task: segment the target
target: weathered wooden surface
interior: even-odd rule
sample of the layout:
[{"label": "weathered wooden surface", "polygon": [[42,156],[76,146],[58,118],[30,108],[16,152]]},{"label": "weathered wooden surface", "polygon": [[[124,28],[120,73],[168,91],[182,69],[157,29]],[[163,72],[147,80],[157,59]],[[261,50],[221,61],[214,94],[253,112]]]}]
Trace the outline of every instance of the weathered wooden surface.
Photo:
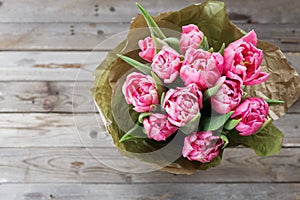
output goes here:
[{"label": "weathered wooden surface", "polygon": [[[84,199],[95,200],[103,199],[108,200],[123,200],[127,199],[148,200],[180,200],[184,199],[201,200],[205,199],[234,200],[238,200],[246,198],[256,200],[268,199],[277,200],[298,200],[300,196],[299,190],[300,184],[294,183],[288,185],[286,184],[253,184],[249,185],[244,183],[240,184],[233,183],[233,184],[201,184],[188,183],[184,184],[140,184],[136,185],[104,184],[53,184],[49,185],[43,184],[13,184],[2,186],[0,186],[0,192],[5,199],[18,200],[54,199],[73,200],[80,200]],[[113,193],[110,191],[119,191]],[[14,191],[13,193],[9,191]]]},{"label": "weathered wooden surface", "polygon": [[[57,0],[53,1],[49,0],[40,1],[32,0],[2,0],[1,7],[0,8],[3,16],[1,17],[0,22],[10,23],[14,22],[101,22],[129,22],[131,18],[136,16],[137,12],[135,5],[136,1],[132,0],[125,1],[119,0],[87,0],[77,0],[75,4],[73,0],[67,0],[61,1]],[[249,1],[237,0],[224,0],[232,19],[236,19],[245,22],[268,23],[299,23],[300,2],[297,0],[270,0],[266,1],[256,0]],[[146,0],[138,0],[152,15],[156,15],[160,13],[179,9],[194,3],[199,3],[204,1],[202,0],[171,0],[151,2]]]},{"label": "weathered wooden surface", "polygon": [[[93,70],[102,62],[108,52],[70,51],[4,51],[0,52],[0,80],[3,81],[73,81],[93,81]],[[300,73],[300,53],[285,53],[286,56],[291,65],[293,65],[298,73]]]},{"label": "weathered wooden surface", "polygon": [[73,81],[77,80],[80,81],[93,81],[93,72],[96,67],[102,62],[107,52],[93,52],[93,53],[86,51],[4,51],[0,52],[0,80],[3,81]]},{"label": "weathered wooden surface", "polygon": [[[104,125],[100,123],[101,120],[96,112],[84,114],[79,113],[75,114],[43,113],[32,113],[0,114],[0,139],[1,147],[77,147],[82,147],[84,146],[78,137],[77,129],[79,129],[81,138],[82,137],[91,143],[87,146],[95,146],[93,140],[98,136],[104,135]],[[285,138],[283,142],[283,147],[300,147],[299,128],[300,120],[299,113],[295,114],[288,114],[276,121],[275,123],[285,134]]]},{"label": "weathered wooden surface", "polygon": [[[5,112],[74,112],[78,113],[95,112],[95,108],[90,90],[93,86],[93,82],[68,82],[64,81],[58,82],[38,82],[0,82],[0,88],[2,93],[0,95],[0,112]],[[290,108],[290,112],[295,113],[300,113],[299,101],[298,99],[294,107]]]},{"label": "weathered wooden surface", "polygon": [[[268,182],[299,182],[300,178],[299,167],[299,162],[300,158],[299,149],[293,148],[283,148],[279,155],[263,158],[258,157],[252,150],[244,148],[225,149],[224,158],[221,166],[205,171],[200,171],[191,176],[181,175],[174,175],[167,173],[158,172],[142,173],[131,173],[114,170],[114,168],[120,168],[127,165],[128,160],[124,159],[117,162],[113,161],[119,157],[114,156],[114,148],[104,148],[92,149],[92,157],[87,150],[83,148],[31,148],[2,148],[0,152],[1,158],[1,163],[0,167],[1,177],[0,181],[4,184],[13,183],[117,183],[121,184],[132,183],[203,183],[212,182],[210,183],[221,182],[247,182],[251,183]],[[106,164],[114,162],[113,166]]]},{"label": "weathered wooden surface", "polygon": [[[107,164],[113,162],[119,167],[127,164],[128,160],[119,160],[115,162],[116,157],[110,143],[101,142],[106,138],[105,129],[99,118],[89,91],[93,84],[93,70],[104,58],[108,50],[112,49],[122,38],[122,32],[127,30],[132,17],[136,16],[135,1],[109,0],[44,1],[30,0],[0,0],[0,191],[1,199],[32,200],[57,199],[137,199],[141,200],[160,199],[293,199],[300,199],[300,138],[299,128],[300,122],[300,99],[292,106],[287,115],[274,122],[285,134],[282,150],[279,155],[263,158],[257,156],[252,150],[240,147],[226,150],[222,166],[204,172],[199,170],[194,176],[176,175],[160,172],[136,174],[118,171],[96,160],[89,152]],[[284,51],[289,61],[300,74],[300,0],[245,1],[239,0],[225,0],[230,18],[245,30],[255,29],[259,38],[276,44]],[[142,0],[138,1],[148,9],[152,16],[164,11],[176,10],[200,1],[190,0],[178,0],[150,1]],[[108,41],[106,39],[117,34],[114,38]],[[97,47],[105,39],[106,43]],[[96,51],[90,53],[97,46]]]},{"label": "weathered wooden surface", "polygon": [[[10,24],[4,23],[0,24],[0,49],[7,50],[25,50],[23,49],[32,50],[91,50],[97,47],[97,50],[110,50],[118,44],[115,39],[106,41],[105,43],[101,43],[113,35],[126,37],[126,32],[129,28],[129,24],[103,23],[61,23],[57,24],[53,23],[48,24],[40,23],[16,23]],[[237,24],[242,28],[248,31],[248,30],[255,29],[259,38],[275,44],[285,51],[291,51],[295,52],[300,51],[300,24]]]}]

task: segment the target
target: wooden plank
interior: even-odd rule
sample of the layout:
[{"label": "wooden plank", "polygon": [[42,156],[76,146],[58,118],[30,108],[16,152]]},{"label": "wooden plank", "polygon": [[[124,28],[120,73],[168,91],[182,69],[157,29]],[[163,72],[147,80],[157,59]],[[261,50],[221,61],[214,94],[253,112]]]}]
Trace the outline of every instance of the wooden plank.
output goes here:
[{"label": "wooden plank", "polygon": [[[126,32],[129,28],[129,24],[111,23],[45,23],[28,23],[24,24],[20,23],[0,23],[0,49],[3,50],[91,50],[97,47],[97,50],[110,50],[126,37]],[[254,29],[258,34],[259,39],[263,39],[272,43],[280,47],[284,51],[292,51],[290,52],[300,51],[300,24],[237,24],[242,28],[246,30]],[[115,38],[110,38],[113,34]],[[98,45],[105,40],[106,42]]]},{"label": "wooden plank", "polygon": [[0,147],[20,147],[24,148],[27,147],[83,147],[87,146],[96,147],[111,146],[110,143],[96,143],[99,138],[103,138],[106,134],[106,130],[98,114],[75,114],[77,115],[69,114],[56,114],[53,113],[49,114],[2,114],[0,122]]},{"label": "wooden plank", "polygon": [[[112,143],[105,143],[97,142],[102,138],[111,139],[107,135],[105,127],[98,113],[80,114],[53,114],[55,113],[44,114],[36,113],[22,114],[16,113],[18,114],[0,114],[0,147],[23,147],[21,148],[29,147],[82,147],[86,146],[91,147],[97,147],[108,146]],[[299,114],[288,114],[274,122],[275,124],[285,135],[283,146],[286,147],[300,147],[299,129],[300,119]]]},{"label": "wooden plank", "polygon": [[[120,0],[112,0],[108,1],[104,0],[77,0],[76,3],[72,0],[58,1],[60,0],[53,1],[47,0],[43,1],[27,0],[3,0],[0,7],[1,11],[1,15],[0,22],[10,23],[11,22],[129,22],[138,12],[138,11],[135,5],[135,0],[122,1]],[[225,0],[231,18],[239,20],[263,23],[271,22],[282,23],[290,22],[291,23],[300,23],[299,12],[300,4],[298,0],[285,0],[287,1],[277,0],[262,1],[258,0],[248,1]],[[203,1],[191,0],[168,0],[157,2],[152,2],[144,0],[138,1],[153,15],[182,8],[194,3],[204,2]]]},{"label": "wooden plank", "polygon": [[[108,52],[106,52],[64,51],[2,51],[0,54],[0,81],[73,81],[77,79],[77,81],[93,81],[93,73],[95,69],[103,60]],[[290,63],[295,67],[300,75],[300,53],[285,53]]]},{"label": "wooden plank", "polygon": [[[115,168],[124,169],[130,165],[130,161],[115,156],[113,149],[109,148],[105,148],[93,149],[93,157],[86,149],[80,148],[0,148],[0,154],[1,158],[0,163],[0,172],[1,176],[0,180],[2,184],[9,183],[79,183],[135,183],[199,183],[250,182],[254,183],[265,182],[274,182],[278,183],[287,182],[295,182],[299,183],[300,179],[299,168],[299,164],[300,156],[298,148],[282,149],[280,155],[263,158],[257,156],[252,150],[243,148],[226,149],[222,165],[204,172],[200,171],[191,176],[181,175],[174,176],[173,174],[157,171],[146,173],[131,173],[114,170]],[[131,168],[140,166],[137,164]]]},{"label": "wooden plank", "polygon": [[90,90],[93,86],[92,82],[23,82],[0,82],[0,112],[73,112],[73,111],[77,113],[82,112],[91,112],[96,111],[93,100]]},{"label": "wooden plank", "polygon": [[299,75],[300,73],[300,53],[285,53],[286,57],[287,57],[288,61],[296,70]]},{"label": "wooden plank", "polygon": [[[10,112],[14,113],[19,112],[73,112],[78,113],[95,112],[96,110],[93,102],[93,98],[91,94],[90,90],[93,86],[93,82],[47,82],[41,82],[0,82],[0,112]],[[299,100],[291,109],[291,113],[300,113]]]},{"label": "wooden plank", "polygon": [[300,112],[300,99],[298,99],[294,104],[288,111],[288,113],[295,113],[296,114]]},{"label": "wooden plank", "polygon": [[23,147],[21,148],[30,147],[105,147],[112,146],[112,143],[108,142],[98,142],[98,140],[105,139],[111,140],[110,136],[108,137],[104,124],[102,122],[98,113],[82,114],[56,114],[52,113],[50,114],[13,114],[15,115],[6,114],[0,115],[3,117],[0,121],[0,132],[1,136],[0,141],[1,147]]},{"label": "wooden plank", "polygon": [[115,38],[103,44],[100,43],[111,36],[128,30],[129,24],[111,24],[81,23],[45,23],[29,23],[25,24],[21,23],[6,23],[4,24],[0,24],[0,49],[5,50],[26,50],[24,49],[34,50],[92,50],[98,46],[96,45],[102,44],[97,48],[100,50],[112,49],[126,37],[126,34],[122,34],[125,36],[116,43]]},{"label": "wooden plank", "polygon": [[[274,124],[283,132],[285,136],[284,140],[283,145],[287,147],[293,147],[300,146],[300,139],[298,139],[300,131],[299,124],[300,126],[300,114],[298,113],[296,114],[287,114],[284,116],[275,121]],[[300,109],[298,105],[298,110]]]},{"label": "wooden plank", "polygon": [[256,200],[266,199],[279,200],[283,199],[288,200],[298,200],[300,196],[299,190],[300,184],[291,183],[289,184],[249,184],[245,183],[241,184],[230,184],[225,184],[145,184],[136,185],[112,184],[54,184],[50,185],[42,184],[12,184],[0,186],[0,194],[4,199],[17,200],[57,199],[72,200],[83,200],[81,199],[96,200],[102,199],[109,200],[130,200],[134,199],[143,200],[152,200],[156,199],[163,200],[176,200],[189,199],[198,200],[202,199],[239,200],[241,199]]},{"label": "wooden plank", "polygon": [[105,52],[69,52],[71,51],[63,52],[53,52],[25,51],[17,52],[9,51],[3,52],[3,50],[0,54],[0,80],[3,81],[62,81],[93,81],[93,73],[95,69],[103,60],[107,53]]}]

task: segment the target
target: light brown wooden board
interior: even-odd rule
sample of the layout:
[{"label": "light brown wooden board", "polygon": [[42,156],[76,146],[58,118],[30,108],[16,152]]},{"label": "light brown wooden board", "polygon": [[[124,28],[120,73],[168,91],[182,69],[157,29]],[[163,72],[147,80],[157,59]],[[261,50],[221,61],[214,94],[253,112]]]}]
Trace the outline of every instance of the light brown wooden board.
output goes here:
[{"label": "light brown wooden board", "polygon": [[[123,1],[117,0],[88,0],[77,0],[75,4],[73,0],[66,0],[62,1],[58,0],[46,0],[42,1],[28,0],[1,0],[2,3],[0,7],[1,15],[0,22],[86,22],[129,22],[138,12],[138,11],[135,5],[136,1],[134,0]],[[298,0],[270,0],[266,1],[256,0],[249,1],[237,0],[225,0],[231,18],[242,21],[250,21],[260,23],[274,22],[275,23],[296,23],[300,22],[299,14],[300,12],[300,4]],[[172,0],[156,1],[138,0],[152,15],[156,15],[160,13],[179,9],[194,3],[199,3],[204,1],[202,0]]]},{"label": "light brown wooden board", "polygon": [[[112,49],[125,38],[129,29],[129,24],[111,23],[79,23],[72,23],[0,23],[0,50],[73,50],[91,50],[95,48],[98,50],[108,50]],[[289,51],[293,52],[300,51],[300,24],[275,24],[237,24],[239,26],[247,31],[253,29],[257,32],[259,40],[260,39],[268,41],[280,47],[284,51]],[[114,36],[113,40],[110,36]],[[101,42],[106,41],[105,44]]]},{"label": "light brown wooden board", "polygon": [[181,183],[183,184],[140,184],[136,185],[112,184],[53,184],[49,185],[45,184],[11,184],[3,186],[0,186],[0,193],[3,198],[13,200],[29,200],[46,199],[53,200],[57,199],[70,200],[81,200],[85,199],[94,200],[117,200],[131,200],[135,199],[140,200],[185,200],[189,199],[194,200],[212,199],[227,200],[242,200],[240,199],[255,200],[269,199],[276,200],[297,200],[300,198],[300,194],[299,190],[300,184],[290,183],[292,184],[272,184],[268,183],[260,184],[235,184],[237,183],[231,184],[199,184],[191,183],[187,184]]},{"label": "light brown wooden board", "polygon": [[[85,148],[1,148],[0,153],[1,159],[0,163],[1,183],[88,183],[173,183],[204,183],[211,182],[211,183],[220,182],[299,182],[300,178],[299,167],[299,162],[300,158],[299,149],[291,148],[282,149],[279,155],[263,158],[257,156],[251,149],[242,148],[226,149],[221,166],[205,171],[199,171],[195,174],[191,176],[183,175],[176,175],[158,171],[146,173],[131,173],[119,171],[112,169],[127,166],[129,160],[116,157],[111,148],[103,148],[93,149],[92,156]],[[115,164],[106,166],[110,162]]]}]

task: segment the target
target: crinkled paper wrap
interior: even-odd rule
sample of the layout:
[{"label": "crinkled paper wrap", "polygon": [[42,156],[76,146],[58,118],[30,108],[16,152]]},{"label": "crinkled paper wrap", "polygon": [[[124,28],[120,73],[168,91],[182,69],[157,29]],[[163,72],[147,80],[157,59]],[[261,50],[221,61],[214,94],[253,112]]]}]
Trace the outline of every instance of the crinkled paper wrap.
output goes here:
[{"label": "crinkled paper wrap", "polygon": [[[95,72],[95,84],[93,90],[93,95],[97,104],[98,105],[107,121],[112,123],[108,125],[108,129],[114,140],[116,146],[121,149],[125,149],[129,151],[140,152],[147,151],[149,145],[155,149],[160,148],[163,144],[152,142],[148,142],[146,147],[144,144],[119,143],[118,140],[124,133],[119,128],[114,119],[112,104],[113,101],[118,101],[116,105],[126,104],[122,95],[119,95],[117,100],[112,99],[112,95],[116,93],[122,94],[118,86],[123,83],[118,82],[122,76],[133,68],[116,57],[117,53],[126,55],[141,62],[145,62],[138,56],[138,50],[137,41],[150,35],[148,31],[138,34],[134,34],[130,31],[127,40],[124,41],[108,54],[106,58]],[[160,27],[170,29],[181,32],[181,26],[189,24],[196,24],[207,37],[210,45],[219,50],[224,41],[227,45],[231,42],[238,39],[244,35],[238,27],[231,23],[227,15],[224,3],[217,1],[209,1],[204,3],[190,6],[178,11],[165,13],[153,18]],[[300,96],[300,80],[298,75],[294,68],[289,65],[286,58],[278,47],[263,41],[259,41],[258,47],[264,51],[264,70],[270,73],[270,77],[265,83],[253,86],[247,88],[249,93],[253,96],[255,96],[286,101],[283,105],[271,106],[270,115],[274,120],[284,115],[288,109]],[[172,164],[161,170],[168,171],[172,173],[188,174],[192,173],[197,169],[206,169],[221,164],[222,153],[210,163],[206,164],[191,162],[182,157],[177,160]],[[138,15],[132,22],[130,26],[130,30],[147,27],[147,25],[142,15]],[[157,158],[145,158],[141,157],[140,159],[149,162],[153,162]],[[122,105],[117,110],[122,111]],[[131,49],[136,49],[133,51],[128,51]],[[131,117],[136,119],[136,116]],[[130,124],[131,128],[134,125]]]}]

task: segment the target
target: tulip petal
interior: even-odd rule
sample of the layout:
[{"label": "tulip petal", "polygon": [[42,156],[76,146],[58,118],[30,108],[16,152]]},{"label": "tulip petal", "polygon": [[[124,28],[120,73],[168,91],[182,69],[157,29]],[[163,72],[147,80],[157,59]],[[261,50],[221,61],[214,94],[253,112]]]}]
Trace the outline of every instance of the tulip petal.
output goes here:
[{"label": "tulip petal", "polygon": [[268,73],[264,72],[260,72],[258,77],[255,79],[248,82],[244,82],[244,85],[254,85],[259,84],[264,82],[268,79],[269,75]]}]

